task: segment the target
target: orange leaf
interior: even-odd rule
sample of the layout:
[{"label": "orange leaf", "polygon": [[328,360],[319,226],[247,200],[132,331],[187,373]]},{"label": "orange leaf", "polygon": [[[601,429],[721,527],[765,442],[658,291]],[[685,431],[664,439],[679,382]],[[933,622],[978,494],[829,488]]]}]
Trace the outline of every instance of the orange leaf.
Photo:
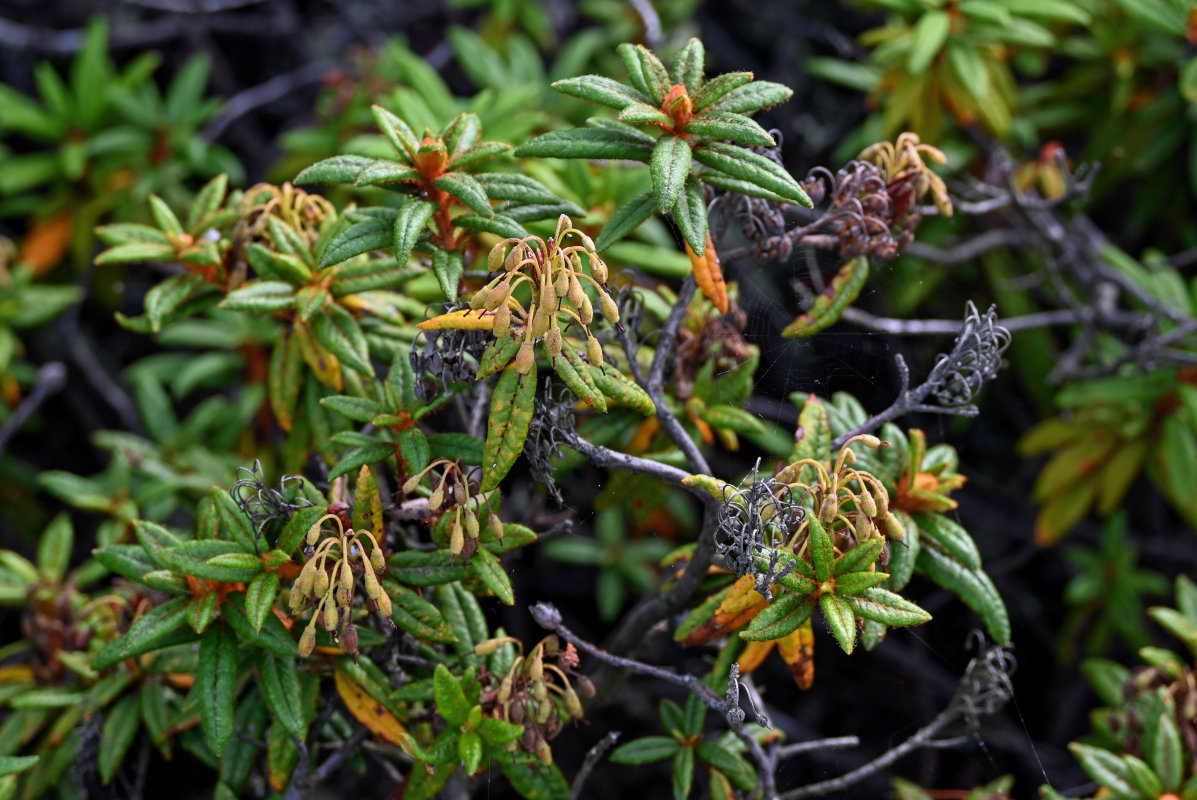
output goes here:
[{"label": "orange leaf", "polygon": [[777,642],[779,653],[787,664],[796,684],[803,690],[809,689],[813,683],[814,673],[813,648],[813,630],[809,618],[805,623]]},{"label": "orange leaf", "polygon": [[365,689],[342,670],[334,669],[335,685],[345,705],[357,720],[373,733],[396,745],[403,746],[409,738],[404,727],[395,716],[369,694]]},{"label": "orange leaf", "polygon": [[37,275],[42,275],[57,266],[61,261],[69,245],[73,226],[73,219],[69,210],[35,224],[26,237],[18,260],[29,264]]},{"label": "orange leaf", "polygon": [[720,604],[714,615],[695,630],[684,640],[683,645],[689,647],[709,642],[721,637],[747,623],[768,606],[768,602],[753,588],[754,582],[752,576],[747,575],[739,578],[728,594]]},{"label": "orange leaf", "polygon": [[750,641],[739,657],[737,661],[741,674],[747,674],[756,670],[776,644],[776,639],[767,641]]},{"label": "orange leaf", "polygon": [[697,283],[706,297],[710,299],[722,313],[727,313],[729,306],[727,290],[717,252],[711,236],[708,231],[704,256],[698,256],[687,243],[686,252],[690,259]]}]

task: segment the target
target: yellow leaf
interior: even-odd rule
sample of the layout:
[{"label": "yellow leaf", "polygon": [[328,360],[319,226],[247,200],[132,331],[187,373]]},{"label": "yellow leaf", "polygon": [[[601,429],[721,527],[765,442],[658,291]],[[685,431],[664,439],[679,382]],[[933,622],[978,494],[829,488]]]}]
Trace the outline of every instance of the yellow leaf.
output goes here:
[{"label": "yellow leaf", "polygon": [[739,657],[737,661],[741,674],[748,674],[757,669],[776,644],[776,639],[767,641],[754,641],[748,642],[746,647]]},{"label": "yellow leaf", "polygon": [[809,689],[813,683],[814,673],[813,648],[813,629],[809,619],[804,623],[777,642],[779,653],[787,664],[796,684],[803,690]]},{"label": "yellow leaf", "polygon": [[368,693],[365,689],[342,670],[336,669],[334,673],[335,685],[345,705],[357,720],[373,733],[394,745],[404,746],[410,738],[405,728],[394,715]]}]

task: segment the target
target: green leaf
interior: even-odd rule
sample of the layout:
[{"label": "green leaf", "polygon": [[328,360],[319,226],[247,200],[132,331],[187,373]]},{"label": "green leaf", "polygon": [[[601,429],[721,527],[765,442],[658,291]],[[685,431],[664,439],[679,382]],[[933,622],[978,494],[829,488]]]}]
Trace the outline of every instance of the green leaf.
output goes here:
[{"label": "green leaf", "polygon": [[161,230],[169,234],[182,235],[184,231],[181,223],[167,204],[157,195],[152,194],[148,197],[151,212],[156,226]]},{"label": "green leaf", "polygon": [[620,746],[611,753],[610,761],[619,764],[641,764],[650,763],[672,757],[678,752],[681,746],[677,740],[671,737],[655,736],[636,739]]},{"label": "green leaf", "polygon": [[819,598],[821,608],[835,638],[845,653],[850,654],[854,647],[856,632],[855,618],[851,608],[846,599],[833,594],[824,594]]},{"label": "green leaf", "polygon": [[100,737],[98,758],[101,780],[106,785],[112,781],[126,754],[138,730],[140,719],[140,702],[137,693],[130,693],[121,698],[105,715]]},{"label": "green leaf", "polygon": [[1132,784],[1129,770],[1124,762],[1116,755],[1106,750],[1073,741],[1068,747],[1085,771],[1094,779],[1117,796],[1136,798],[1140,796]]},{"label": "green leaf", "polygon": [[647,47],[625,43],[618,46],[617,51],[629,74],[629,79],[636,88],[647,95],[654,104],[661,104],[671,85],[668,73],[658,58]]},{"label": "green leaf", "polygon": [[360,173],[374,163],[375,159],[354,155],[340,155],[322,160],[302,170],[295,178],[293,182],[297,184],[318,183],[328,183],[349,184],[354,183]]},{"label": "green leaf", "polygon": [[381,106],[373,105],[371,111],[375,121],[381,132],[398,154],[409,159],[413,157],[419,148],[419,141],[408,125],[401,119]]},{"label": "green leaf", "polygon": [[673,209],[673,217],[685,241],[694,253],[701,256],[705,253],[708,225],[707,208],[703,192],[702,183],[692,174],[687,174],[683,188]]},{"label": "green leaf", "polygon": [[[222,530],[227,537],[242,547],[246,554],[254,553],[258,550],[255,531],[251,522],[241,508],[227,491],[219,488],[214,488],[212,493],[214,506],[222,524]],[[253,568],[249,561],[244,565],[226,564],[230,566],[244,566],[248,568]],[[250,561],[258,561],[252,555]]]},{"label": "green leaf", "polygon": [[484,450],[482,491],[487,492],[496,488],[510,469],[522,451],[533,415],[536,384],[536,371],[534,367],[529,375],[520,375],[513,362],[503,370],[493,394],[488,424],[488,433]]},{"label": "green leaf", "polygon": [[160,244],[152,242],[135,242],[116,246],[108,249],[95,258],[94,263],[99,266],[126,263],[134,263],[146,261],[165,261],[170,262],[175,260],[176,254],[174,247],[168,244]]},{"label": "green leaf", "polygon": [[979,48],[968,42],[952,39],[946,44],[950,63],[956,75],[976,101],[984,103],[990,90],[988,66]]},{"label": "green leaf", "polygon": [[461,460],[466,464],[476,465],[482,463],[484,450],[483,444],[479,439],[464,433],[442,433],[432,435],[428,437],[431,458],[447,458],[453,461]]},{"label": "green leaf", "polygon": [[387,184],[399,184],[416,182],[422,180],[421,173],[408,165],[388,160],[375,160],[365,169],[359,172],[354,181],[356,186],[370,186],[382,183]]},{"label": "green leaf", "polygon": [[256,631],[260,632],[267,618],[271,613],[279,589],[280,579],[277,572],[262,572],[253,578],[246,590],[246,615],[252,628]]},{"label": "green leaf", "polygon": [[62,512],[55,516],[43,531],[39,540],[37,554],[37,569],[43,579],[55,584],[61,583],[68,568],[73,548],[74,534],[72,523],[69,514]]},{"label": "green leaf", "polygon": [[4,777],[22,772],[27,770],[34,766],[39,760],[39,756],[13,756],[5,755],[0,757],[0,777]]},{"label": "green leaf", "polygon": [[255,281],[229,293],[219,305],[223,309],[234,311],[263,312],[271,313],[293,308],[295,300],[295,286],[281,281]]},{"label": "green leaf", "polygon": [[729,92],[711,106],[712,110],[725,113],[749,114],[789,100],[793,93],[790,88],[781,84],[765,81],[753,81]]},{"label": "green leaf", "polygon": [[329,475],[330,480],[336,479],[342,475],[355,473],[362,465],[371,465],[382,461],[394,455],[394,444],[387,442],[374,442],[351,450],[343,455]]},{"label": "green leaf", "polygon": [[514,591],[510,579],[497,556],[492,553],[488,548],[480,547],[468,562],[470,573],[475,577],[506,605],[514,605]]},{"label": "green leaf", "polygon": [[936,583],[958,595],[966,604],[981,616],[991,637],[999,644],[1009,643],[1011,633],[1009,621],[1005,606],[993,583],[984,572],[971,570],[959,562],[929,547],[920,547],[916,567],[933,579]]},{"label": "green leaf", "polygon": [[603,395],[596,385],[588,365],[584,363],[573,348],[567,345],[554,360],[554,366],[558,375],[570,390],[588,405],[600,411],[605,413],[607,409]]},{"label": "green leaf", "polygon": [[860,544],[845,553],[835,561],[832,575],[841,576],[866,570],[876,562],[884,547],[884,542],[880,539],[873,539]]},{"label": "green leaf", "polygon": [[621,206],[612,214],[595,242],[596,250],[603,251],[630,233],[651,217],[657,206],[654,191],[650,190],[636,196]]},{"label": "green leaf", "polygon": [[192,691],[198,701],[200,716],[208,746],[217,757],[222,754],[234,732],[234,705],[237,682],[237,643],[235,635],[222,624],[210,628],[200,640],[199,663]]},{"label": "green leaf", "polygon": [[294,659],[287,657],[277,657],[265,651],[258,654],[258,671],[263,697],[275,720],[283,726],[291,736],[301,741],[306,738],[307,730],[302,707],[302,692]]},{"label": "green leaf", "polygon": [[684,129],[686,133],[697,136],[706,136],[733,141],[745,145],[763,147],[775,147],[776,143],[772,136],[756,122],[745,116],[739,114],[711,112],[702,115],[687,123]]},{"label": "green leaf", "polygon": [[667,213],[672,210],[689,174],[692,161],[691,148],[688,141],[679,136],[663,135],[657,141],[652,154],[650,169],[658,210],[662,213]]},{"label": "green leaf", "polygon": [[755,770],[742,758],[738,755],[729,751],[716,743],[708,741],[700,741],[696,747],[696,756],[702,761],[722,772],[736,784],[737,788],[750,793],[757,786],[757,778]]},{"label": "green leaf", "polygon": [[477,731],[486,745],[499,746],[518,739],[524,732],[523,726],[490,717],[483,717]]},{"label": "green leaf", "polygon": [[849,260],[843,264],[827,288],[816,297],[810,309],[792,322],[781,332],[784,337],[804,337],[812,335],[832,325],[839,319],[843,312],[859,295],[867,280],[869,272],[869,264],[867,256],[859,256]]},{"label": "green leaf", "polygon": [[467,567],[445,549],[429,552],[410,550],[397,553],[390,560],[390,574],[397,581],[405,585],[422,587],[436,586],[463,579],[467,574]]},{"label": "green leaf", "polygon": [[434,673],[434,683],[435,697],[438,713],[452,726],[459,727],[465,722],[470,706],[459,682],[444,664],[438,664]]},{"label": "green leaf", "polygon": [[451,251],[442,249],[437,249],[433,256],[432,268],[439,285],[447,300],[453,302],[457,301],[459,285],[464,272],[464,265],[462,252],[455,250]]},{"label": "green leaf", "polygon": [[481,763],[483,748],[482,741],[478,733],[472,730],[465,730],[458,739],[458,753],[466,773],[471,775],[477,772]]},{"label": "green leaf", "polygon": [[971,570],[981,570],[981,558],[974,541],[969,533],[958,523],[945,515],[917,512],[910,515],[922,533],[925,541],[929,541]]},{"label": "green leaf", "polygon": [[852,594],[845,592],[839,595],[849,609],[858,616],[879,622],[889,626],[905,626],[925,623],[931,619],[931,615],[917,605],[888,590],[878,587],[871,587]]},{"label": "green leaf", "polygon": [[450,643],[456,641],[456,637],[437,608],[417,593],[399,584],[387,580],[382,584],[393,602],[392,618],[399,628],[421,639]]},{"label": "green leaf", "polygon": [[292,516],[279,536],[276,544],[277,548],[288,555],[293,554],[313,524],[326,513],[326,508],[319,506],[300,508]]},{"label": "green leaf", "polygon": [[400,266],[406,265],[410,258],[412,250],[418,241],[428,222],[438,210],[437,204],[429,201],[419,200],[412,200],[401,206],[390,232],[396,261]]},{"label": "green leaf", "polygon": [[693,149],[693,158],[702,164],[734,178],[754,184],[783,198],[788,202],[809,208],[813,207],[811,200],[793,177],[774,161],[758,154],[737,146],[720,142],[706,142]]},{"label": "green leaf", "polygon": [[367,423],[386,411],[381,403],[370,399],[341,395],[321,398],[320,404],[324,407],[341,414],[350,419],[357,422]]},{"label": "green leaf", "polygon": [[339,359],[344,365],[365,376],[373,376],[367,342],[357,322],[350,313],[337,304],[332,304],[312,321],[312,332],[318,342]]},{"label": "green leaf", "polygon": [[672,779],[671,783],[674,800],[686,800],[690,793],[692,784],[694,768],[694,747],[684,746],[674,756]]},{"label": "green leaf", "polygon": [[597,75],[585,75],[557,81],[551,84],[554,89],[565,94],[584,99],[597,104],[620,110],[634,103],[651,103],[650,99],[638,90],[609,78]]},{"label": "green leaf", "polygon": [[260,630],[255,630],[250,624],[246,614],[245,595],[242,591],[230,594],[221,608],[222,615],[240,638],[282,658],[295,658],[298,654],[298,647],[280,619],[272,613],[268,615]]},{"label": "green leaf", "polygon": [[629,407],[649,417],[655,416],[656,408],[650,396],[633,380],[611,365],[605,363],[599,366],[590,365],[588,369],[595,384],[606,397]]},{"label": "green leaf", "polygon": [[493,210],[485,190],[472,176],[464,172],[452,172],[441,176],[434,181],[435,187],[454,196],[478,214],[482,216],[493,216]]},{"label": "green leaf", "polygon": [[807,593],[789,591],[781,595],[755,617],[746,629],[740,632],[740,638],[749,641],[768,641],[782,638],[788,635],[809,619],[813,609],[813,602],[809,602],[809,594],[814,588],[813,583]]},{"label": "green leaf", "polygon": [[187,624],[191,603],[196,601],[190,597],[175,597],[147,612],[135,622],[124,635],[107,646],[93,658],[92,668],[98,670],[112,666],[124,660],[158,648],[174,634]]},{"label": "green leaf", "polygon": [[831,576],[834,563],[834,543],[832,537],[815,515],[809,515],[809,522],[810,533],[809,537],[811,560],[814,568],[816,580],[820,582],[826,581]]},{"label": "green leaf", "polygon": [[674,84],[682,84],[686,89],[688,94],[693,97],[701,83],[705,67],[705,51],[702,42],[696,38],[691,38],[675,57],[670,77]]},{"label": "green leaf", "polygon": [[472,230],[490,233],[503,238],[524,238],[531,234],[522,225],[504,214],[497,214],[491,218],[474,215],[464,215],[453,218],[453,222],[455,226]]},{"label": "green leaf", "polygon": [[741,71],[722,74],[704,83],[693,96],[693,105],[695,113],[700,112],[732,91],[752,82],[754,73]]},{"label": "green leaf", "polygon": [[951,24],[951,18],[947,11],[939,10],[931,10],[923,14],[915,25],[911,46],[907,61],[907,69],[914,76],[922,74],[936,57],[947,40]]},{"label": "green leaf", "polygon": [[623,131],[607,128],[580,128],[545,133],[517,147],[514,153],[517,157],[538,157],[604,159],[627,159],[648,163],[652,156],[652,147],[639,138]]}]

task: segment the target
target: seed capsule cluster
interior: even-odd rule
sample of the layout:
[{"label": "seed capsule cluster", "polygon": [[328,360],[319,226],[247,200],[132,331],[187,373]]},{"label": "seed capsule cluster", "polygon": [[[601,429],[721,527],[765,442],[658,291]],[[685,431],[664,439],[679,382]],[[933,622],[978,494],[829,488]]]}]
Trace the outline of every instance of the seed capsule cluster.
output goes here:
[{"label": "seed capsule cluster", "polygon": [[433,488],[428,500],[428,507],[431,515],[452,514],[449,548],[452,555],[468,559],[477,551],[482,507],[487,506],[487,526],[494,537],[502,539],[503,534],[502,523],[486,495],[480,492],[478,484],[469,479],[462,463],[440,458],[435,460],[425,469],[409,478],[402,486],[404,493],[409,495],[417,491],[426,476],[431,475],[430,484]]},{"label": "seed capsule cluster", "polygon": [[[391,600],[379,583],[378,576],[385,571],[386,563],[382,549],[372,533],[347,527],[339,515],[329,513],[311,526],[304,540],[305,563],[291,589],[289,604],[291,615],[296,616],[312,605],[315,610],[300,638],[299,649],[301,657],[308,657],[315,650],[317,622],[323,626],[335,642],[339,639],[345,652],[356,657],[358,636],[350,616],[359,579],[363,581],[369,610],[378,609],[389,621],[392,609]],[[336,522],[336,532],[325,530],[324,525],[329,520]]]},{"label": "seed capsule cluster", "polygon": [[[589,679],[574,671],[580,662],[575,648],[571,643],[562,648],[556,635],[550,635],[537,644],[528,655],[520,654],[496,686],[486,689],[481,698],[487,716],[524,726],[524,735],[506,746],[511,752],[518,746],[536,755],[544,765],[552,764],[552,753],[548,742],[558,735],[566,723],[584,717],[579,693],[589,698],[594,696],[595,690]],[[513,643],[522,650],[522,643],[510,637],[500,637],[481,642],[475,646],[475,654],[482,656],[490,655],[507,643]]]},{"label": "seed capsule cluster", "polygon": [[[831,471],[816,459],[803,459],[784,468],[776,477],[776,482],[788,485],[791,491],[801,490],[807,493],[819,522],[828,530],[843,531],[852,542],[846,542],[845,550],[883,534],[888,539],[901,541],[905,533],[900,522],[890,509],[889,494],[882,482],[868,471],[854,469],[856,454],[849,446],[857,440],[874,449],[887,445],[877,437],[872,435],[857,435],[843,445]],[[793,532],[788,543],[797,552],[801,551],[809,535],[809,521],[805,518]],[[811,483],[799,482],[805,467],[812,467],[817,474]]]},{"label": "seed capsule cluster", "polygon": [[535,345],[540,343],[550,358],[556,358],[564,348],[563,327],[578,326],[586,335],[586,351],[591,364],[602,365],[602,349],[589,328],[595,317],[593,302],[583,286],[588,284],[596,290],[601,315],[612,323],[619,324],[619,309],[607,290],[607,266],[597,254],[590,237],[573,227],[569,216],[561,215],[554,236],[545,241],[534,235],[523,239],[509,238],[498,244],[489,255],[488,266],[497,276],[475,293],[471,301],[471,309],[494,312],[492,333],[498,338],[510,336],[521,342],[514,360],[521,374],[530,374],[535,364]]}]

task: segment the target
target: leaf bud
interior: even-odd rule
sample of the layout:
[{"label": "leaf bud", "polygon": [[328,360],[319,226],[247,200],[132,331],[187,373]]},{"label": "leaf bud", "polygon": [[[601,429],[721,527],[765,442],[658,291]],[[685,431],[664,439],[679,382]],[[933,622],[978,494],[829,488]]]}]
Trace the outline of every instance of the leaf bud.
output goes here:
[{"label": "leaf bud", "polygon": [[562,337],[560,328],[553,326],[548,332],[546,337],[545,344],[546,349],[550,357],[556,357],[560,355],[562,348]]},{"label": "leaf bud", "polygon": [[511,319],[511,310],[508,305],[503,304],[495,311],[492,329],[492,334],[496,337],[506,336],[510,329]]},{"label": "leaf bud", "polygon": [[535,365],[535,358],[532,341],[526,341],[521,344],[520,349],[516,357],[515,362],[517,372],[522,375],[527,375],[531,373]]},{"label": "leaf bud", "polygon": [[602,348],[595,337],[589,336],[587,340],[587,356],[591,366],[600,367],[604,364]]},{"label": "leaf bud", "polygon": [[300,656],[306,658],[311,655],[315,648],[316,640],[315,630],[313,625],[309,624],[304,630],[301,636],[298,647]]},{"label": "leaf bud", "polygon": [[601,309],[604,316],[607,320],[613,324],[618,323],[620,318],[618,307],[612,298],[605,292],[601,292],[599,295]]}]

